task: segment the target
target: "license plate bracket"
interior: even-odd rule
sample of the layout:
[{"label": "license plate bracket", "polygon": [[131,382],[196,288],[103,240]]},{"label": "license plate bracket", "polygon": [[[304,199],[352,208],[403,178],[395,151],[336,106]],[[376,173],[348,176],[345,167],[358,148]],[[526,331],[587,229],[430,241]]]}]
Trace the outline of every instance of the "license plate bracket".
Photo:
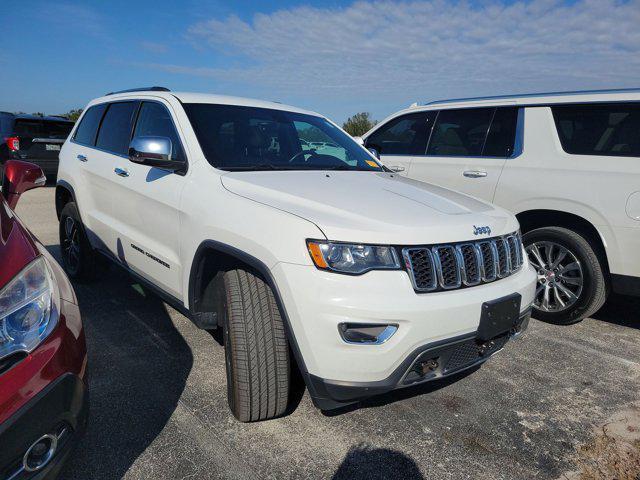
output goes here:
[{"label": "license plate bracket", "polygon": [[513,294],[490,301],[484,302],[482,306],[480,322],[478,330],[478,338],[482,340],[488,340],[507,332],[517,325],[519,318],[521,302],[522,297],[517,292]]}]

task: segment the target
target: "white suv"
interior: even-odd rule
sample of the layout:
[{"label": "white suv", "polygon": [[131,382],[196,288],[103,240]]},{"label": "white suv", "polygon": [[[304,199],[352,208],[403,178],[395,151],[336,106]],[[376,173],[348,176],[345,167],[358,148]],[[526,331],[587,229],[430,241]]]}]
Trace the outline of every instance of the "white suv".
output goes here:
[{"label": "white suv", "polygon": [[525,246],[531,262],[539,273],[534,314],[537,318],[563,324],[576,322],[592,314],[602,306],[610,288],[624,294],[640,294],[640,90],[617,90],[613,91],[558,93],[439,101],[402,110],[382,122],[364,136],[365,146],[375,150],[388,168],[411,178],[451,188],[497,204],[514,212],[520,222]]},{"label": "white suv", "polygon": [[61,151],[56,200],[64,264],[71,278],[87,278],[96,272],[96,251],[123,267],[203,329],[221,328],[226,351],[228,400],[235,416],[244,422],[280,416],[287,407],[292,366],[300,370],[313,400],[320,409],[333,409],[370,395],[446,376],[481,363],[526,327],[535,289],[535,273],[526,260],[515,217],[504,210],[451,191],[404,178],[387,170],[337,126],[318,114],[279,104],[224,96],[171,92],[157,86],[145,91],[123,91],[91,101]]}]

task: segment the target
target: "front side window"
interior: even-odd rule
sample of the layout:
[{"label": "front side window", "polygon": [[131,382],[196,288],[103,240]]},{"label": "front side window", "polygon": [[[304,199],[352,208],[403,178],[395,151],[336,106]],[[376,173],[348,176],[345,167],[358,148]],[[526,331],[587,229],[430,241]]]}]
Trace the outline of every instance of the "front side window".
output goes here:
[{"label": "front side window", "polygon": [[214,167],[225,170],[355,170],[382,171],[382,167],[348,135],[322,117],[286,111],[251,107],[208,104],[185,104],[184,107],[206,158]]},{"label": "front side window", "polygon": [[440,111],[430,139],[427,154],[435,156],[481,156],[487,134],[495,108],[475,108],[473,109],[447,110]]},{"label": "front side window", "polygon": [[118,102],[110,104],[105,115],[99,130],[96,142],[96,147],[120,155],[126,155],[128,152],[134,118],[137,107],[137,102]]},{"label": "front side window", "polygon": [[582,155],[625,156],[640,157],[640,103],[615,103],[611,104],[561,105],[551,107],[562,146],[567,153]]},{"label": "front side window", "polygon": [[381,155],[424,155],[429,134],[436,112],[418,112],[401,116],[390,121],[376,130],[367,138],[366,143],[367,147],[376,149]]},{"label": "front side window", "polygon": [[93,146],[95,142],[98,128],[103,115],[108,104],[100,104],[90,107],[84,114],[74,135],[74,140],[81,144]]},{"label": "front side window", "polygon": [[172,160],[180,161],[184,161],[184,154],[179,137],[172,120],[169,111],[161,104],[154,102],[143,102],[140,109],[134,133],[134,137],[141,136],[157,136],[170,138],[172,147]]}]

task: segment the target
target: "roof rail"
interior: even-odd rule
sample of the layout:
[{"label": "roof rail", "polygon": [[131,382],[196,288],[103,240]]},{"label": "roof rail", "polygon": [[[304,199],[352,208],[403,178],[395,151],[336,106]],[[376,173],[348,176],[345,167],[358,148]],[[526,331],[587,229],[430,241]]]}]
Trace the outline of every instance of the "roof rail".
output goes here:
[{"label": "roof rail", "polygon": [[106,96],[123,93],[135,92],[154,91],[159,91],[168,92],[171,90],[167,88],[159,86],[154,86],[150,87],[145,87],[129,89],[111,92],[106,94]]},{"label": "roof rail", "polygon": [[524,98],[546,96],[557,96],[570,95],[593,94],[622,93],[640,93],[640,88],[623,88],[619,89],[586,90],[571,91],[547,92],[520,94],[501,95],[495,96],[475,97],[448,99],[438,100],[425,103],[421,106],[428,105],[446,103],[453,103],[469,101],[494,100],[518,98]]}]

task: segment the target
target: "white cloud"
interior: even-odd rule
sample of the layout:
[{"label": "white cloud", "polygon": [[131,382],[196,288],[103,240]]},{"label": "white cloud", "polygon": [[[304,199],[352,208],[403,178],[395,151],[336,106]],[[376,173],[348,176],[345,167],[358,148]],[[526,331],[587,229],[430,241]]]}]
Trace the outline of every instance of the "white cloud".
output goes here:
[{"label": "white cloud", "polygon": [[[384,111],[391,102],[422,100],[438,97],[508,93],[541,90],[637,86],[640,82],[640,1],[586,0],[568,4],[552,0],[535,0],[508,5],[500,1],[486,2],[479,6],[468,3],[434,0],[414,2],[357,2],[346,8],[322,8],[298,7],[267,14],[257,14],[248,22],[234,16],[197,23],[189,28],[188,37],[197,45],[211,48],[218,58],[216,68],[193,68],[175,65],[155,66],[167,71],[234,81],[266,88],[286,98],[328,98],[371,106]],[[220,68],[220,56],[229,60],[230,68]]]}]

